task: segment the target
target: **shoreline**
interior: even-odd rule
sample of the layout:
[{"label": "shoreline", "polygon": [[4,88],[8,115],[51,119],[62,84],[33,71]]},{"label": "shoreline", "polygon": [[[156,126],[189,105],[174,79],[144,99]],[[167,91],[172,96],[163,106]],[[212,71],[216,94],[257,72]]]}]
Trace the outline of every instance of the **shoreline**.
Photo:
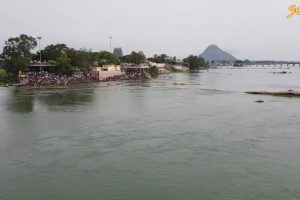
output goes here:
[{"label": "shoreline", "polygon": [[[23,84],[13,84],[9,86],[15,87],[27,89],[32,90],[51,90],[68,89],[83,88],[94,87],[98,84],[105,84],[105,86],[120,85],[124,84],[124,81],[145,81],[153,79],[153,78],[148,79],[142,78],[144,79],[130,79],[112,80],[101,81],[89,82],[83,82],[74,84],[60,85],[43,85],[35,86]],[[112,83],[116,83],[117,84],[112,84]]]},{"label": "shoreline", "polygon": [[[147,73],[142,76],[139,77],[135,76],[128,76],[130,75],[125,76],[121,76],[107,77],[106,79],[102,80],[82,80],[78,82],[69,83],[65,84],[56,84],[42,85],[44,84],[38,85],[33,85],[29,83],[17,83],[9,85],[12,86],[29,89],[37,89],[35,90],[42,89],[50,89],[48,90],[55,89],[64,89],[77,88],[84,87],[88,85],[90,86],[99,83],[107,83],[108,86],[112,82],[121,82],[119,85],[123,84],[123,81],[144,81],[154,79],[161,75],[165,75],[166,73],[159,74],[158,76],[151,76],[151,75]],[[178,73],[187,73],[185,72],[171,72],[167,74]]]}]

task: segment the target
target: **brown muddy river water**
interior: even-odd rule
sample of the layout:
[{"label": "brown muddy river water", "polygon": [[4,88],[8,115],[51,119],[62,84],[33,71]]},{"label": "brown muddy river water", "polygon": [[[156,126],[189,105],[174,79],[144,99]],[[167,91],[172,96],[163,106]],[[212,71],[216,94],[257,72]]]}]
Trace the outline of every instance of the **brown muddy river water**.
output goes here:
[{"label": "brown muddy river water", "polygon": [[[243,92],[251,90],[281,91],[291,89],[300,92],[300,67],[287,69],[259,68],[231,69],[225,67],[221,69],[213,69],[199,73],[183,73],[163,75],[156,79],[142,82],[126,82],[122,85],[102,83],[85,88],[44,91],[34,91],[21,88],[0,88],[0,200],[80,200],[84,199],[123,200],[223,200],[262,199],[267,200],[300,199],[300,98],[293,98],[249,95]],[[292,72],[287,74],[272,74],[283,70]],[[255,103],[262,99],[264,103]]]}]

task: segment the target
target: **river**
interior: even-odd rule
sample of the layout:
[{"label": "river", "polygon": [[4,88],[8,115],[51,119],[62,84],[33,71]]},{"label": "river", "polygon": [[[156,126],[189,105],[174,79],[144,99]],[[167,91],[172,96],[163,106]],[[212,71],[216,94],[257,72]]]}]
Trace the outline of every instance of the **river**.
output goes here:
[{"label": "river", "polygon": [[[117,200],[121,199],[136,200],[196,200],[203,199],[207,200],[262,199],[267,200],[300,199],[300,98],[292,98],[249,95],[244,91],[255,90],[279,91],[292,89],[300,92],[300,69],[260,68],[224,68],[196,73],[179,73],[164,75],[149,81],[128,81],[121,85],[116,82],[96,84],[92,87],[84,87],[76,89],[52,90],[30,90],[23,88],[0,88],[0,200],[75,200],[90,199]],[[292,72],[287,74],[272,74],[283,70]],[[264,103],[255,103],[262,99]]]}]

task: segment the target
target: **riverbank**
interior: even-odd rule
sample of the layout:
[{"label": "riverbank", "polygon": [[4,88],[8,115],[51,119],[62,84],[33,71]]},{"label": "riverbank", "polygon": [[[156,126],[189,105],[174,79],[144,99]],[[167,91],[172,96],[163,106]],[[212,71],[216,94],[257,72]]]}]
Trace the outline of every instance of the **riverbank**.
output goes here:
[{"label": "riverbank", "polygon": [[10,81],[6,80],[0,80],[0,87],[8,87],[13,85],[14,84]]},{"label": "riverbank", "polygon": [[148,80],[156,77],[160,74],[155,71],[145,72],[141,73],[140,71],[136,70],[133,70],[125,72],[115,75],[108,75],[99,79],[99,73],[98,75],[92,72],[82,73],[71,75],[60,74],[45,72],[33,72],[27,74],[26,78],[20,80],[20,83],[13,85],[19,87],[30,87],[34,89],[55,89],[76,88],[83,84],[90,84],[98,82],[110,82],[114,81],[137,80]]}]

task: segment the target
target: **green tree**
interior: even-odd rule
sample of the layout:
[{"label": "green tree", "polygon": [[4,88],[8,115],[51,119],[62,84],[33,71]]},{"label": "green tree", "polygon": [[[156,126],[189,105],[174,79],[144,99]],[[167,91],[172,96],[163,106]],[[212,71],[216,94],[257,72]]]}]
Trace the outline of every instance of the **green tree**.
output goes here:
[{"label": "green tree", "polygon": [[139,51],[141,52],[137,52],[133,51],[132,53],[128,55],[123,58],[124,62],[136,64],[141,64],[146,62],[146,57],[143,52]]},{"label": "green tree", "polygon": [[18,70],[25,71],[26,69],[29,65],[31,61],[31,57],[27,56],[21,56],[17,58],[13,61],[14,64],[13,65],[17,67]]},{"label": "green tree", "polygon": [[71,59],[71,65],[75,68],[82,70],[86,70],[90,69],[90,68],[93,64],[94,63],[93,54],[92,52],[81,49],[80,50],[70,49],[67,52],[68,57]]},{"label": "green tree", "polygon": [[73,73],[75,69],[74,70],[74,66],[73,68],[71,64],[71,60],[68,56],[67,53],[63,53],[60,57],[56,59],[55,64],[55,70],[56,68],[55,72],[58,73],[68,74],[69,75]]},{"label": "green tree", "polygon": [[[66,44],[53,44],[46,46],[42,51],[42,60],[46,61],[54,67],[50,67],[50,71],[56,73],[71,74],[74,70],[74,64],[77,60],[76,59],[77,51],[68,47]],[[37,52],[34,56],[34,60],[39,60],[39,52]]]},{"label": "green tree", "polygon": [[24,64],[28,64],[28,60],[30,63],[32,56],[32,55],[31,51],[37,46],[37,42],[35,38],[24,34],[21,34],[19,37],[9,38],[5,43],[2,54],[1,53],[1,58],[3,61],[4,68],[9,72],[13,73],[16,75],[19,70],[27,66]]},{"label": "green tree", "polygon": [[[55,60],[61,56],[63,56],[61,55],[69,50],[69,48],[64,44],[53,44],[46,46],[42,52],[42,60],[48,61],[47,62],[51,60]],[[40,55],[38,51],[34,57],[35,60],[39,60],[39,57]]]},{"label": "green tree", "polygon": [[99,64],[103,65],[104,64],[120,64],[120,59],[118,57],[111,53],[107,51],[101,51],[101,52],[94,55],[97,58],[95,58]]},{"label": "green tree", "polygon": [[191,55],[187,57],[188,58],[183,59],[184,62],[188,64],[190,70],[198,70],[202,68],[207,68],[207,64],[203,58],[197,56]]},{"label": "green tree", "polygon": [[[51,44],[53,45],[49,45],[43,50],[42,51],[42,57],[49,63],[56,66],[51,68],[52,73],[53,72],[60,73],[64,73],[68,74],[72,73],[75,69],[86,70],[90,68],[94,61],[92,52],[84,50],[85,49],[76,50],[72,48],[69,48],[67,45],[63,44],[54,44],[56,45]],[[36,54],[36,58],[39,58],[39,52]]]},{"label": "green tree", "polygon": [[0,53],[0,68],[3,68],[4,66],[4,62]]},{"label": "green tree", "polygon": [[157,55],[156,53],[152,58],[148,58],[147,60],[158,63],[164,63],[173,65],[176,64],[176,57],[171,57],[165,54]]}]

